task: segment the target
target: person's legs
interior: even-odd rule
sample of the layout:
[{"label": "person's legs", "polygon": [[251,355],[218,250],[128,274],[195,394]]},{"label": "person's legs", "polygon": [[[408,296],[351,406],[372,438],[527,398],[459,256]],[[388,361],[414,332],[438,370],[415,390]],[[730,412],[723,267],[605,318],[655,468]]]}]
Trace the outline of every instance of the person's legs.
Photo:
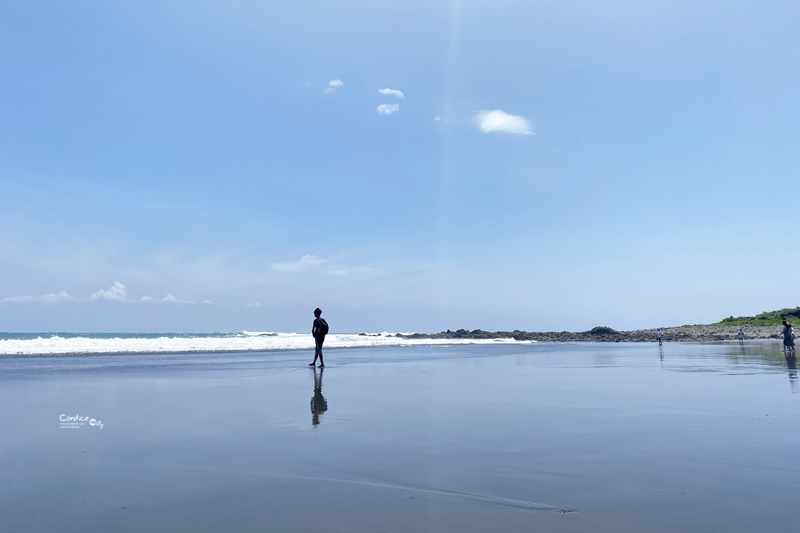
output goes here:
[{"label": "person's legs", "polygon": [[316,364],[317,359],[321,354],[321,345],[319,339],[315,337],[315,351],[314,358],[313,362],[308,365],[311,366],[315,366]]},{"label": "person's legs", "polygon": [[[320,337],[316,339],[316,341],[317,351],[320,362],[320,367],[324,367],[324,364],[322,348],[324,341],[324,337]],[[315,362],[316,360],[317,354],[315,354]]]}]

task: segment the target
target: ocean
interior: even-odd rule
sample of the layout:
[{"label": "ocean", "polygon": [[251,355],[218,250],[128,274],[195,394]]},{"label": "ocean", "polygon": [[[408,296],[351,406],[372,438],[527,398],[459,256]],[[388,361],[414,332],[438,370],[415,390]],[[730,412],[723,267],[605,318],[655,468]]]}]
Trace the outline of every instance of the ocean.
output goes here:
[{"label": "ocean", "polygon": [[[212,333],[81,333],[59,332],[35,333],[0,333],[0,356],[48,356],[71,355],[212,353],[263,352],[314,349],[314,342],[310,333],[291,333],[239,331]],[[325,348],[389,347],[470,344],[513,344],[519,342],[512,339],[475,340],[467,339],[446,340],[428,339],[409,339],[398,337],[393,333],[374,333],[330,334],[326,337]],[[521,341],[520,344],[530,344],[530,341]]]}]

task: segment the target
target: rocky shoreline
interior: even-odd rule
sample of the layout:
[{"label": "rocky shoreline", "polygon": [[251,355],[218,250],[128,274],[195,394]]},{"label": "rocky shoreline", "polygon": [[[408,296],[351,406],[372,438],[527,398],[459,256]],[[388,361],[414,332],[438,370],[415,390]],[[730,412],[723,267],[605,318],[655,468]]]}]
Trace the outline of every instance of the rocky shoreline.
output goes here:
[{"label": "rocky shoreline", "polygon": [[[584,332],[546,332],[506,331],[489,332],[478,329],[470,331],[463,329],[434,333],[397,334],[395,336],[409,339],[511,339],[523,341],[558,342],[651,342],[656,340],[657,328],[627,331],[618,331],[606,326],[599,326]],[[699,325],[662,328],[664,342],[693,342],[738,341],[739,326],[709,326]],[[777,340],[781,330],[780,326],[742,326],[746,340]]]}]

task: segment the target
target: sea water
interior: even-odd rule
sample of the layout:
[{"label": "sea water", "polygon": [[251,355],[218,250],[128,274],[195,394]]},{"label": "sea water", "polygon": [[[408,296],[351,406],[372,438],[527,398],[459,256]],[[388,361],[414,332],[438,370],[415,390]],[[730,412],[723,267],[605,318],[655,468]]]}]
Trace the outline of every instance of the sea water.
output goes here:
[{"label": "sea water", "polygon": [[[309,333],[293,333],[240,331],[236,332],[204,333],[78,333],[0,333],[0,355],[35,355],[40,356],[55,355],[191,353],[256,352],[307,349],[314,349],[314,340]],[[463,339],[410,339],[396,336],[396,333],[373,333],[329,334],[325,341],[325,348],[346,348],[392,346],[419,346],[432,345],[517,343],[512,339],[487,339],[483,340]],[[527,344],[531,341],[518,341]]]}]

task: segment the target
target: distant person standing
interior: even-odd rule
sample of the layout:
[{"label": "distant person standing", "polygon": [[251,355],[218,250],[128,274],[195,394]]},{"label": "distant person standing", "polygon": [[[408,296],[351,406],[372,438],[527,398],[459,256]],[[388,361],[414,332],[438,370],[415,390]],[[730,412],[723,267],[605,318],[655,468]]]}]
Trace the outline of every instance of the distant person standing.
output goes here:
[{"label": "distant person standing", "polygon": [[662,344],[663,338],[663,334],[661,329],[659,328],[657,332],[657,340],[660,347]]},{"label": "distant person standing", "polygon": [[324,367],[324,364],[322,348],[324,341],[329,329],[329,327],[325,319],[321,317],[322,311],[318,307],[314,311],[315,318],[312,327],[312,335],[315,340],[315,352],[314,361],[308,365],[311,366],[315,366],[318,357],[320,362],[320,368]]},{"label": "distant person standing", "polygon": [[742,345],[743,345],[743,343],[745,335],[742,328],[740,326],[740,328],[737,335],[738,336],[739,344]]},{"label": "distant person standing", "polygon": [[795,337],[792,325],[785,320],[784,319],[782,332],[783,340],[783,352],[786,357],[794,357],[796,353],[794,338]]}]

